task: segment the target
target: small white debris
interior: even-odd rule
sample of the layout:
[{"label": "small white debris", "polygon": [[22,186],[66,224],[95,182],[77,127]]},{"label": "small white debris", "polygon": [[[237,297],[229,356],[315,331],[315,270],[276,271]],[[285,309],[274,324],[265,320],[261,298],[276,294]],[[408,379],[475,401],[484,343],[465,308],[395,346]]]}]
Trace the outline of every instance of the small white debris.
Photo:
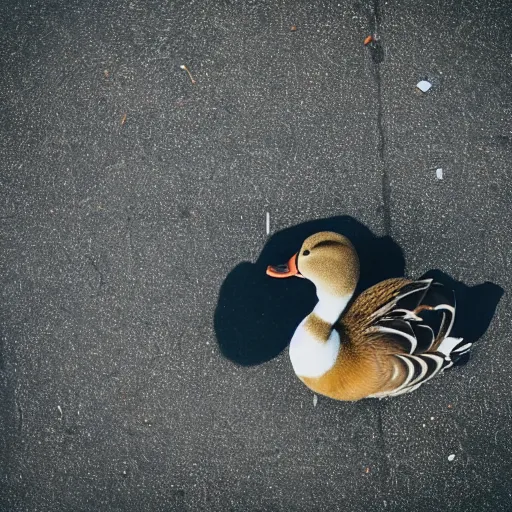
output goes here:
[{"label": "small white debris", "polygon": [[63,412],[62,409],[60,405],[57,405],[57,408],[60,414],[60,418],[64,417],[63,416]]},{"label": "small white debris", "polygon": [[418,82],[416,86],[418,89],[424,93],[428,91],[432,86],[433,85],[429,82],[425,80],[421,80],[423,81]]},{"label": "small white debris", "polygon": [[455,458],[455,454],[450,454],[448,457],[448,461],[452,462]]},{"label": "small white debris", "polygon": [[436,175],[437,179],[442,180],[443,178],[443,169],[441,168],[437,168],[436,171]]},{"label": "small white debris", "polygon": [[433,421],[434,419],[433,415],[430,419]]},{"label": "small white debris", "polygon": [[269,235],[270,233],[270,216],[269,212],[266,212],[266,234]]},{"label": "small white debris", "polygon": [[313,399],[313,403],[314,407],[316,407],[318,402],[318,396],[315,394],[314,393]]},{"label": "small white debris", "polygon": [[426,424],[421,425],[425,428],[426,426]]}]

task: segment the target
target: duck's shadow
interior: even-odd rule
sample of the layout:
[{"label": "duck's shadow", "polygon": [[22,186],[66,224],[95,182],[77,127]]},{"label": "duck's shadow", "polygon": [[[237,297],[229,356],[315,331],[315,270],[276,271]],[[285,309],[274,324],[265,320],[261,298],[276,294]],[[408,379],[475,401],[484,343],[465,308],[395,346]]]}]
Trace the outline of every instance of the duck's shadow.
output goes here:
[{"label": "duck's shadow", "polygon": [[436,282],[440,283],[453,290],[456,301],[456,313],[451,335],[464,338],[465,341],[474,343],[483,336],[490,324],[500,300],[504,292],[503,288],[491,282],[487,282],[470,287],[461,282],[456,280],[440,270],[436,269],[427,271],[421,278],[431,278]]},{"label": "duck's shadow", "polygon": [[[313,285],[305,279],[274,279],[267,276],[265,272],[267,265],[287,261],[300,247],[305,238],[319,231],[335,231],[348,237],[354,245],[360,258],[361,277],[355,295],[386,278],[403,276],[405,264],[402,249],[389,237],[377,237],[364,225],[349,216],[340,216],[304,223],[278,232],[270,238],[255,263],[243,262],[236,266],[228,275],[221,287],[214,317],[214,326],[221,353],[236,364],[248,366],[268,361],[278,355],[288,344],[298,323],[312,310],[317,300]],[[503,292],[502,288],[491,283],[485,283],[471,288],[439,271],[429,271],[428,276],[454,289],[457,299],[457,316],[453,334],[475,342],[487,329]]]}]

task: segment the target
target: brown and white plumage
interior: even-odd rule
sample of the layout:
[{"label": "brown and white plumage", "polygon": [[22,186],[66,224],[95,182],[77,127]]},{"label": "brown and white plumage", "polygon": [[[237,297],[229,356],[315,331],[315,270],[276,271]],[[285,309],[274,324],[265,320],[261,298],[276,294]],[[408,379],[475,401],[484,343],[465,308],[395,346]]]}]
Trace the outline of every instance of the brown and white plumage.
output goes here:
[{"label": "brown and white plumage", "polygon": [[336,233],[320,232],[306,239],[300,251],[285,265],[268,268],[267,273],[274,277],[289,277],[295,275],[309,279],[315,284],[319,301],[312,313],[305,318],[297,328],[290,344],[290,355],[296,375],[313,391],[340,400],[357,400],[368,397],[395,396],[413,391],[439,373],[449,367],[472,345],[449,335],[455,318],[455,304],[453,298],[444,288],[430,280],[414,281],[402,278],[390,279],[373,286],[357,297],[345,311],[352,298],[359,276],[359,265],[356,251],[348,239]]}]

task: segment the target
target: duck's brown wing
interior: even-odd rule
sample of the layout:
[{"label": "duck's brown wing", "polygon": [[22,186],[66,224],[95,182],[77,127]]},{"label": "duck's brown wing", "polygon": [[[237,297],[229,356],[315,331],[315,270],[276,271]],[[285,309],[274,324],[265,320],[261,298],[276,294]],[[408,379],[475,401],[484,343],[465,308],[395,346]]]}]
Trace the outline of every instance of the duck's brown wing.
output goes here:
[{"label": "duck's brown wing", "polygon": [[356,350],[365,351],[365,345],[371,345],[376,357],[386,357],[388,364],[392,367],[396,385],[391,383],[384,383],[385,395],[398,394],[412,391],[444,369],[452,365],[455,358],[469,349],[469,345],[463,345],[461,340],[449,337],[455,316],[455,304],[453,293],[429,279],[417,281],[402,279],[389,279],[367,290],[356,299],[347,313],[342,319],[342,323]]}]

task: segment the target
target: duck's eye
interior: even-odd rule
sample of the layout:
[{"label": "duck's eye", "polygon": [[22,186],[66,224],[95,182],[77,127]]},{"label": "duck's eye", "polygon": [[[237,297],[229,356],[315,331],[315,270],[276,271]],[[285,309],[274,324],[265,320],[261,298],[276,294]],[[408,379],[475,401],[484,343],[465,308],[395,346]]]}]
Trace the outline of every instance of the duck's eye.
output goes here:
[{"label": "duck's eye", "polygon": [[310,251],[309,250],[305,250],[303,253],[303,256],[306,256],[310,254]]}]

